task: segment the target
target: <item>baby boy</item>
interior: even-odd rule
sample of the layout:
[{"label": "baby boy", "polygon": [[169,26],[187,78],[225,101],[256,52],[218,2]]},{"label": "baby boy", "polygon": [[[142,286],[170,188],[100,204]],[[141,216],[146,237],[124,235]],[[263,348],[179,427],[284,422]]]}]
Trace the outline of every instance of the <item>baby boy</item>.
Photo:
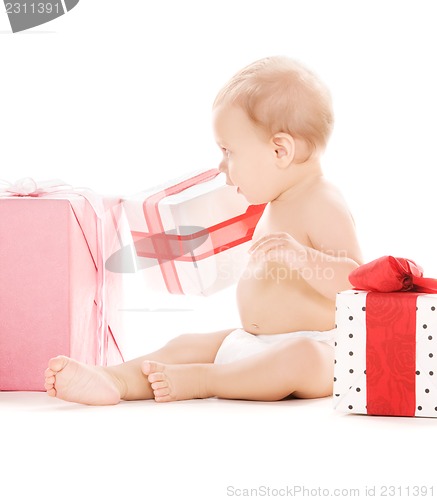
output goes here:
[{"label": "baby boy", "polygon": [[211,333],[185,334],[175,338],[157,351],[113,367],[98,367],[85,365],[63,356],[51,359],[45,373],[47,394],[66,400],[93,405],[117,404],[120,400],[154,399],[158,402],[214,397],[251,400],[274,401],[290,396],[300,398],[319,398],[332,394],[334,355],[334,322],[336,293],[350,287],[347,275],[363,261],[352,218],[340,192],[323,177],[321,158],[332,130],[333,116],[329,92],[315,75],[300,64],[286,57],[273,57],[259,60],[238,72],[219,93],[213,105],[213,127],[216,141],[223,155],[219,168],[228,181],[252,204],[268,203],[254,233],[249,262],[237,286],[237,300],[242,327]]}]

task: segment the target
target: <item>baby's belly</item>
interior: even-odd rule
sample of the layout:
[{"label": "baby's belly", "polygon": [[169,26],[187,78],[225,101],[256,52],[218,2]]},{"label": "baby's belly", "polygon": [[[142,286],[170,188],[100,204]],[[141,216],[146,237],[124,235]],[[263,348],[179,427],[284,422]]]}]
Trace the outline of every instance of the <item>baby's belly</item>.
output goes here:
[{"label": "baby's belly", "polygon": [[243,328],[247,331],[254,334],[272,334],[306,330],[324,331],[334,328],[335,318],[335,303],[315,291],[297,272],[288,270],[281,264],[273,262],[265,262],[259,263],[251,261],[242,276],[237,287],[237,300]]}]

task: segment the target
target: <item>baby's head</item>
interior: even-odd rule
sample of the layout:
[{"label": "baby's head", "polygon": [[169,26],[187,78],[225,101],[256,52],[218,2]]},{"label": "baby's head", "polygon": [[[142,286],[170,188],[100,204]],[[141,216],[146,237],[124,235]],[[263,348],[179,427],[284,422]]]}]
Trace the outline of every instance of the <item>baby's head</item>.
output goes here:
[{"label": "baby's head", "polygon": [[261,59],[242,69],[224,86],[215,99],[213,107],[229,104],[239,106],[245,112],[252,122],[270,135],[282,132],[305,141],[309,149],[310,154],[321,151],[325,148],[333,127],[333,116],[331,99],[329,91],[314,73],[290,58],[277,56]]}]

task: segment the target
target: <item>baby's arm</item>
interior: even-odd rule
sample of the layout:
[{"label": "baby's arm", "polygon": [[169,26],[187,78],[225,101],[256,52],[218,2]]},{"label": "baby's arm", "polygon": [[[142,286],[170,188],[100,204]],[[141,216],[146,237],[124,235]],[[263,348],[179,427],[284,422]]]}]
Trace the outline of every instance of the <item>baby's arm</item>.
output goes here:
[{"label": "baby's arm", "polygon": [[354,222],[341,196],[334,191],[312,200],[311,206],[306,208],[302,214],[307,230],[307,234],[311,245],[304,245],[287,233],[272,233],[258,240],[251,248],[251,253],[256,253],[270,260],[285,262],[293,269],[299,272],[300,276],[319,293],[334,301],[337,292],[351,287],[348,277],[351,272],[362,263],[362,257],[356,235]]}]

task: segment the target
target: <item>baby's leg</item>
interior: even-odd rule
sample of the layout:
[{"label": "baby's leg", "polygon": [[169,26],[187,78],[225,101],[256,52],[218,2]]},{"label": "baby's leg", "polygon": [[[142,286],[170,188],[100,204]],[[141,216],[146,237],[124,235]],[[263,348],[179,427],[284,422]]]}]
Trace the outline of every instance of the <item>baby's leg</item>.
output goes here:
[{"label": "baby's leg", "polygon": [[48,395],[53,396],[66,400],[85,404],[98,405],[116,404],[121,400],[152,399],[154,395],[146,376],[141,371],[142,362],[146,359],[169,364],[186,363],[212,363],[220,346],[224,339],[232,330],[227,330],[208,334],[184,334],[170,341],[162,348],[152,353],[118,365],[110,367],[89,366],[63,356],[52,358],[45,373],[46,381],[45,385]]},{"label": "baby's leg", "polygon": [[202,364],[166,365],[151,361],[146,361],[143,366],[143,370],[147,375],[154,391],[156,401],[160,402],[217,396],[221,398],[269,401],[281,400],[291,394],[299,398],[317,398],[332,395],[334,360],[334,349],[327,344],[304,338],[286,340],[271,347],[265,351],[238,361],[226,364]]}]

